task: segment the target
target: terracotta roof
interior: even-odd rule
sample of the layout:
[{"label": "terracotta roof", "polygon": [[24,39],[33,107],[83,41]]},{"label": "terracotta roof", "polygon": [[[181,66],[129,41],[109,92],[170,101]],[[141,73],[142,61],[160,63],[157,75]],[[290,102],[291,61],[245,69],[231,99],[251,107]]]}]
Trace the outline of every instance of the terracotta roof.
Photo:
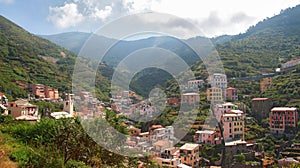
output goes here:
[{"label": "terracotta roof", "polygon": [[230,87],[228,88],[226,89],[228,90],[237,90],[237,88]]},{"label": "terracotta roof", "polygon": [[153,142],[153,146],[161,146],[166,147],[170,146],[170,142],[166,140],[162,140],[158,141],[154,143]]}]

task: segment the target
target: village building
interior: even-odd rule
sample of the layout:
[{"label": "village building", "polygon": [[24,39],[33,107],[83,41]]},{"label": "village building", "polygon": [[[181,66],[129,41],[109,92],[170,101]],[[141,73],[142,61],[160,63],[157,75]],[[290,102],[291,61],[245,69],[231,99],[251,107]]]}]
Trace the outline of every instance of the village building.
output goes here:
[{"label": "village building", "polygon": [[253,98],[252,101],[251,108],[252,114],[255,118],[257,120],[260,122],[261,122],[261,120],[266,118],[269,117],[269,114],[272,107],[272,100],[271,100],[268,98]]},{"label": "village building", "polygon": [[272,88],[272,78],[263,78],[260,82],[260,88],[261,92],[264,92]]},{"label": "village building", "polygon": [[288,129],[293,129],[297,127],[298,117],[298,112],[296,108],[284,107],[274,107],[276,108],[272,108],[269,118],[270,122],[270,132],[276,134],[282,134]]},{"label": "village building", "polygon": [[233,101],[238,101],[238,89],[236,88],[230,87],[226,89],[226,99],[235,102]]},{"label": "village building", "polygon": [[222,88],[214,87],[210,87],[212,88],[208,88],[206,93],[207,95],[207,101],[212,102],[221,102],[225,100],[225,96]]},{"label": "village building", "polygon": [[193,89],[198,89],[198,87],[200,87],[204,84],[204,80],[189,80],[188,83],[188,88]]},{"label": "village building", "polygon": [[197,93],[186,93],[182,95],[182,103],[185,103],[191,105],[195,105],[199,104],[200,100],[200,95]]},{"label": "village building", "polygon": [[180,147],[180,155],[181,163],[185,164],[192,167],[197,167],[199,166],[200,156],[199,157],[200,146],[197,144],[187,143]]},{"label": "village building", "polygon": [[194,141],[195,143],[204,144],[221,144],[221,137],[219,133],[214,130],[198,130],[197,132],[196,130],[194,137]]},{"label": "village building", "polygon": [[14,119],[19,120],[27,120],[34,121],[39,120],[40,116],[38,114],[38,106],[30,104],[27,100],[21,99],[20,99],[13,102],[9,102],[8,105],[8,111],[9,115],[13,117]]}]

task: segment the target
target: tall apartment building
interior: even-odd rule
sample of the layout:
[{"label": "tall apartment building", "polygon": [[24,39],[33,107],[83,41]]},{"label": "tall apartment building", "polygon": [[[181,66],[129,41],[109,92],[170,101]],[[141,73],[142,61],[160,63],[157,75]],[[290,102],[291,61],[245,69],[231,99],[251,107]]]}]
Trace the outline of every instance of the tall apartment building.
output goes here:
[{"label": "tall apartment building", "polygon": [[276,107],[271,110],[270,119],[270,129],[271,133],[280,134],[284,133],[285,130],[291,128],[295,128],[297,127],[298,117],[298,113],[296,108],[282,107]]},{"label": "tall apartment building", "polygon": [[259,122],[263,119],[269,117],[269,114],[272,107],[272,101],[270,99],[266,98],[253,98],[252,101],[251,110],[253,115]]},{"label": "tall apartment building", "polygon": [[225,141],[240,140],[244,140],[244,114],[242,111],[238,110],[231,110],[231,111],[226,113],[222,115],[221,120],[223,127],[223,137]]}]

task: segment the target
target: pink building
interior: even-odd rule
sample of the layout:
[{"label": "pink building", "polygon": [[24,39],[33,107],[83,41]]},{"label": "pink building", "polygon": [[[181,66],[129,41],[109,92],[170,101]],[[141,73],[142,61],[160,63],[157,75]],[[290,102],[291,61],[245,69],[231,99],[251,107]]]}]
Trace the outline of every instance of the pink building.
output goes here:
[{"label": "pink building", "polygon": [[291,128],[295,128],[297,127],[298,117],[298,113],[296,108],[282,107],[276,107],[271,110],[270,118],[270,129],[271,133],[282,134],[286,129]]},{"label": "pink building", "polygon": [[212,130],[199,130],[198,132],[197,130],[194,136],[194,141],[195,143],[210,144],[221,144],[220,136],[218,135],[216,131]]},{"label": "pink building", "polygon": [[216,104],[214,109],[214,113],[219,123],[221,120],[222,115],[224,115],[226,113],[232,111],[230,110],[235,110],[239,107],[231,103],[226,103],[224,104]]},{"label": "pink building", "polygon": [[238,89],[236,88],[230,87],[226,89],[226,99],[230,99],[232,101],[238,101]]},{"label": "pink building", "polygon": [[186,93],[182,95],[182,103],[186,103],[191,105],[194,104],[199,104],[200,100],[200,95],[197,93]]}]

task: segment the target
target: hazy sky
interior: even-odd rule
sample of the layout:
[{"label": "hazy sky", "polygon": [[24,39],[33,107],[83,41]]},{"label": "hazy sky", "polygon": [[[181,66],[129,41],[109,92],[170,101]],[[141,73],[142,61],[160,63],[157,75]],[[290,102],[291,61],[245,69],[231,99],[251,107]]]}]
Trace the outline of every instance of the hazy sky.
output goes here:
[{"label": "hazy sky", "polygon": [[0,14],[16,23],[32,33],[37,34],[52,34],[71,31],[77,31],[92,32],[96,30],[104,24],[108,23],[113,20],[126,15],[141,12],[153,11],[170,14],[183,18],[198,26],[202,30],[205,35],[211,37],[226,34],[238,34],[246,31],[248,27],[268,17],[272,17],[283,9],[300,4],[300,0],[210,0],[123,0],[0,0]]}]

